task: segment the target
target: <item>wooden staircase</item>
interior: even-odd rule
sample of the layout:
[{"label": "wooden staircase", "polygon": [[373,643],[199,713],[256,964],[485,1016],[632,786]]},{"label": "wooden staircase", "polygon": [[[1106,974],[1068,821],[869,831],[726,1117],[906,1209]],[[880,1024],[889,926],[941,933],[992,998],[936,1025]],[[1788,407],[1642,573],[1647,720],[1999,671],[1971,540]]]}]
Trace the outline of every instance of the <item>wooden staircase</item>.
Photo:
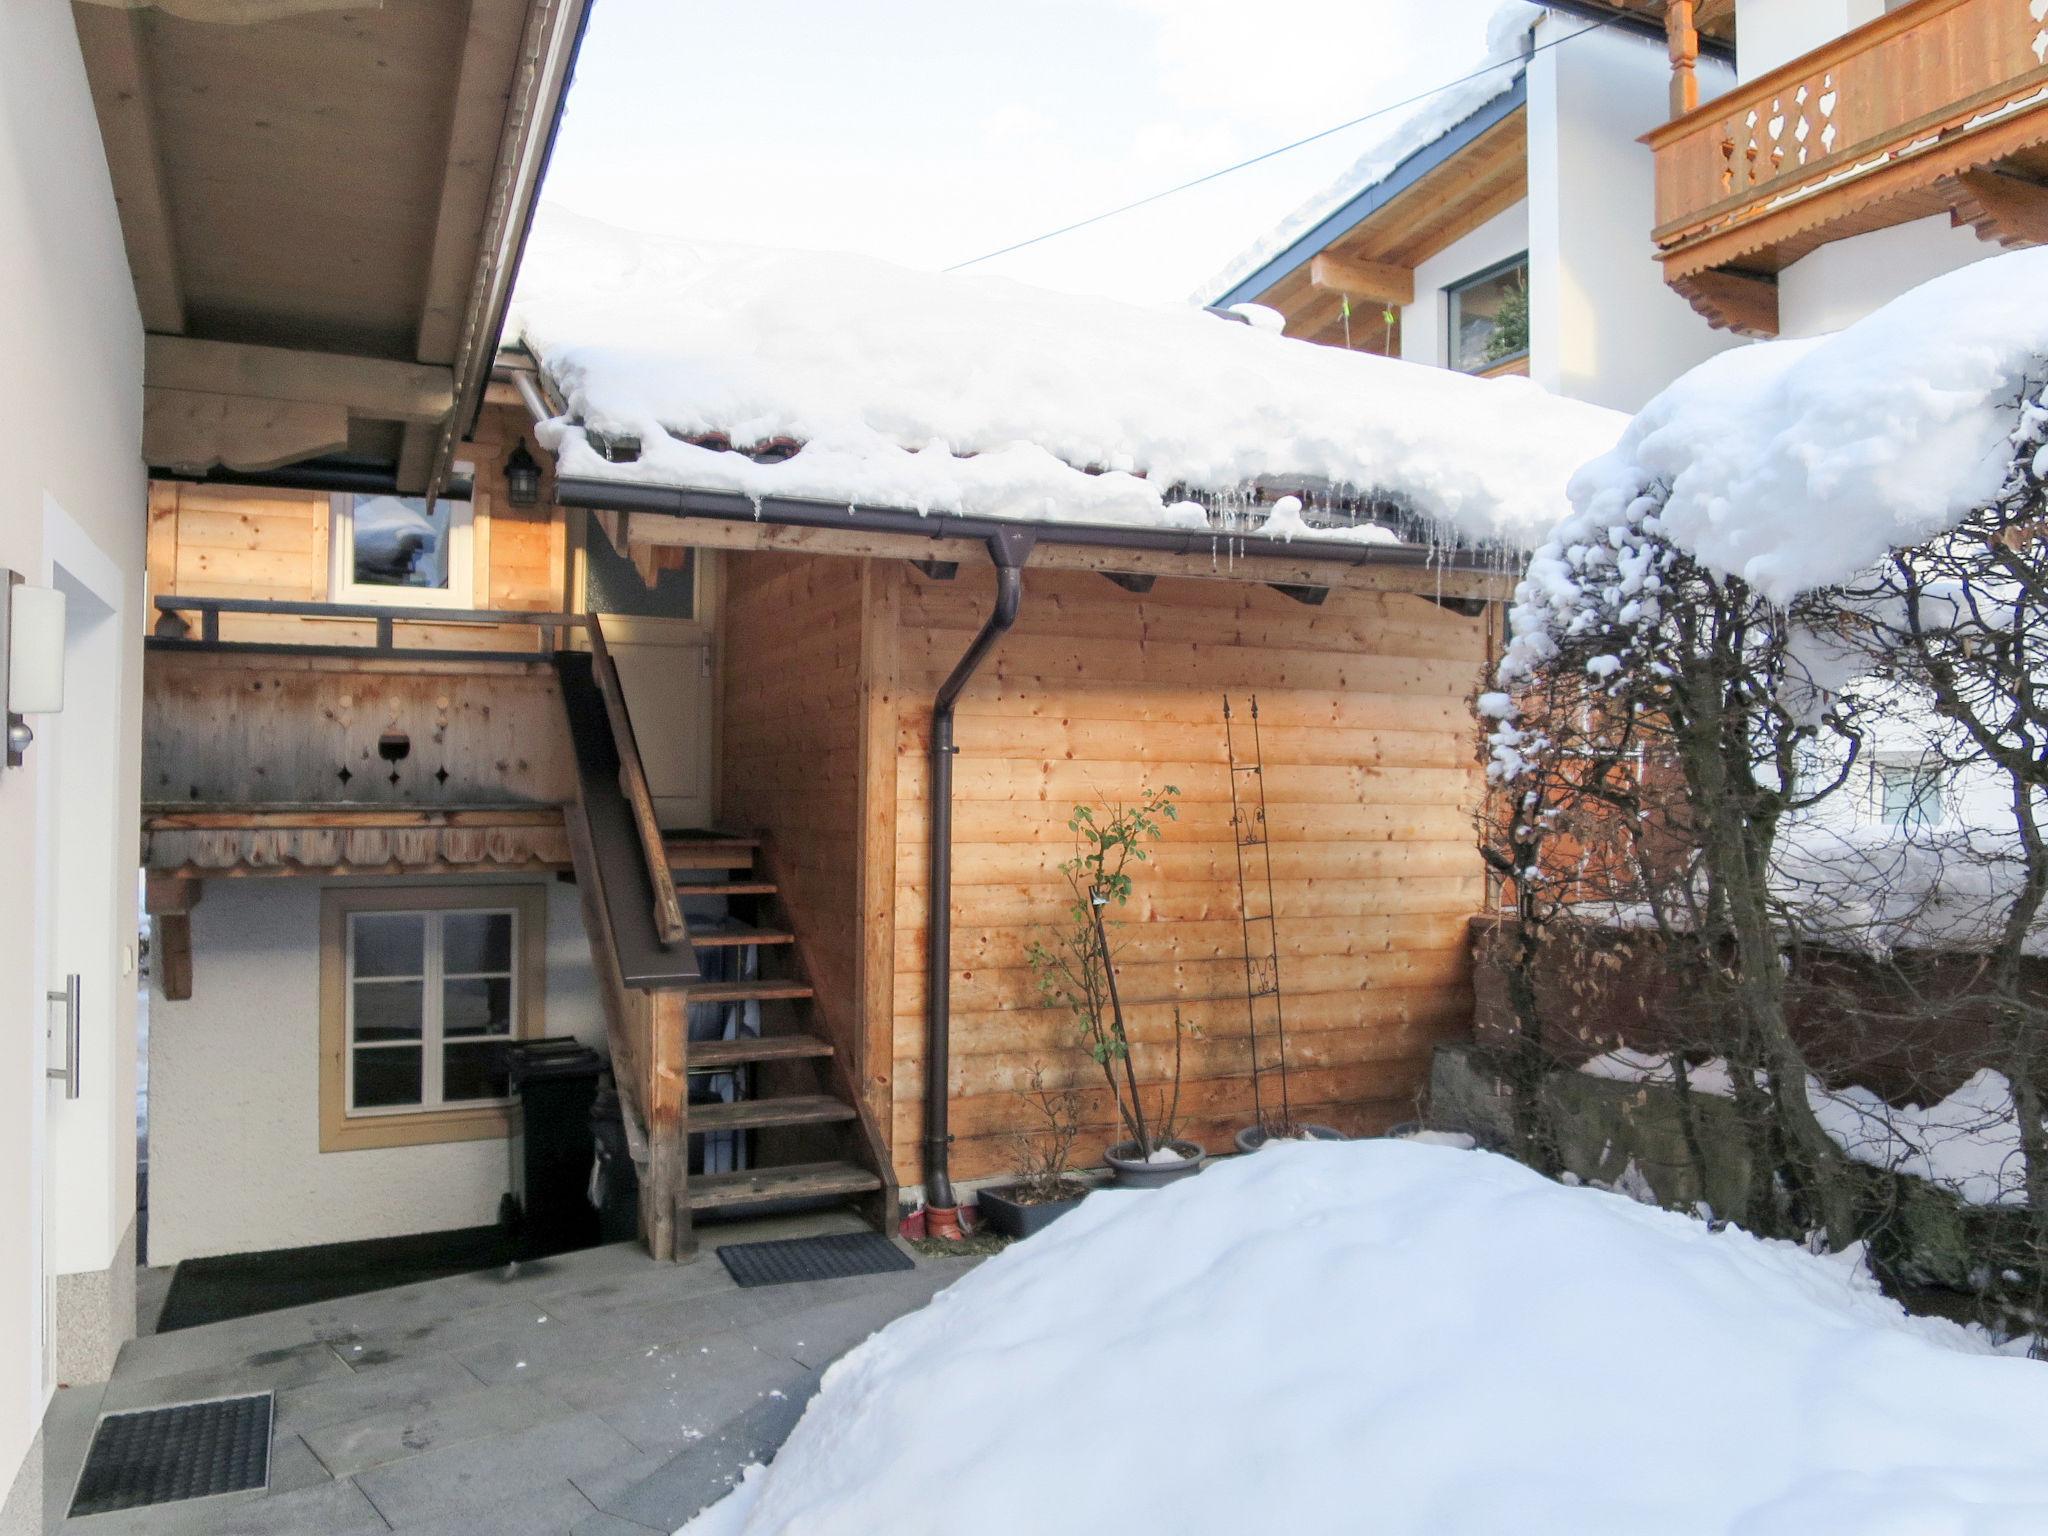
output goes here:
[{"label": "wooden staircase", "polygon": [[[895,1187],[879,1131],[862,1108],[843,1060],[823,1031],[800,932],[790,920],[760,840],[733,835],[662,833],[657,824],[625,702],[596,615],[589,621],[591,652],[559,654],[556,665],[578,768],[578,800],[563,811],[605,1013],[615,1079],[627,1110],[645,1129],[649,1162],[641,1188],[641,1229],[656,1259],[691,1257],[696,1216],[794,1200],[853,1199],[883,1232],[895,1225]],[[689,1011],[691,1004],[758,1003],[760,1035],[690,1043]],[[688,1171],[710,1135],[732,1136],[747,1168],[708,1175]],[[712,957],[752,949],[756,974],[745,981],[709,978]],[[728,1075],[739,1092],[730,1101],[710,1097],[713,1075]],[[688,920],[716,902],[724,909],[714,920]]]}]

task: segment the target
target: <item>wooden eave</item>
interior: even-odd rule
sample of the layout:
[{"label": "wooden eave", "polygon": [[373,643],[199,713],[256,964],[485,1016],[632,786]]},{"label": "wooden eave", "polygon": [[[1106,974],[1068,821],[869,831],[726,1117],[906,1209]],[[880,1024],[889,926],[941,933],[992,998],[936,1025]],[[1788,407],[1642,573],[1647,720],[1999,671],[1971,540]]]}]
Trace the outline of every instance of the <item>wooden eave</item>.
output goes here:
[{"label": "wooden eave", "polygon": [[[1390,268],[1406,273],[1411,286],[1417,265],[1523,200],[1527,194],[1527,109],[1521,102],[1446,159],[1406,184],[1398,193],[1325,242],[1254,296],[1286,317],[1287,335],[1331,345],[1346,346],[1343,304],[1351,298],[1350,346],[1358,351],[1399,352],[1398,322],[1389,333],[1381,318],[1383,308],[1402,301],[1399,296],[1369,284],[1345,284],[1341,270]],[[1325,257],[1323,274],[1317,273],[1317,262]]]},{"label": "wooden eave", "polygon": [[142,865],[155,880],[193,880],[261,876],[424,875],[491,875],[562,871],[572,864],[560,806],[512,806],[436,809],[391,806],[169,805],[144,805],[142,819]]},{"label": "wooden eave", "polygon": [[395,0],[360,8],[270,6],[271,19],[248,21],[249,7],[224,2],[205,20],[205,0],[188,0],[176,14],[101,0],[80,0],[72,6],[145,328],[145,456],[155,470],[178,475],[257,473],[331,460],[412,493],[438,482],[484,385],[504,301],[562,102],[587,0]]}]

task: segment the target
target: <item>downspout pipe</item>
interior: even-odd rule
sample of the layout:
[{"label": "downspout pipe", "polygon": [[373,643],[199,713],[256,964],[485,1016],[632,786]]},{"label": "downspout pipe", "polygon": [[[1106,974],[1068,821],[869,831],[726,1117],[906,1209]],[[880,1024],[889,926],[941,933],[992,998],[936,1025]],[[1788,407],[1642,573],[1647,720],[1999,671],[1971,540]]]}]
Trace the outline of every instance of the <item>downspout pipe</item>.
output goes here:
[{"label": "downspout pipe", "polygon": [[934,696],[930,737],[928,883],[927,1028],[924,1155],[926,1235],[960,1238],[957,1201],[950,1178],[949,1077],[951,944],[952,807],[955,706],[960,695],[993,648],[1016,621],[1022,600],[1023,570],[1037,539],[1028,526],[995,530],[985,541],[997,578],[996,604],[978,632]]}]

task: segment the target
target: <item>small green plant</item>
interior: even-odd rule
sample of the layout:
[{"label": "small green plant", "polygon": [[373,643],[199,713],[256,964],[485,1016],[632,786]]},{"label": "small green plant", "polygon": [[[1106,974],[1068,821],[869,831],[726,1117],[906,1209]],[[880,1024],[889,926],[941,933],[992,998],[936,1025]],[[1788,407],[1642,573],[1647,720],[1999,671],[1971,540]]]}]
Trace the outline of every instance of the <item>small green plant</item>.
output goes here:
[{"label": "small green plant", "polygon": [[1101,808],[1075,804],[1068,825],[1075,838],[1075,853],[1059,867],[1073,897],[1062,926],[1050,933],[1047,941],[1034,941],[1026,954],[1047,1005],[1067,1007],[1076,1020],[1082,1045],[1103,1072],[1125,1130],[1143,1158],[1172,1138],[1178,1114],[1182,1026],[1177,1008],[1174,1019],[1174,1062],[1170,1093],[1163,1087],[1158,1121],[1148,1124],[1126,1028],[1115,968],[1115,952],[1104,917],[1109,908],[1125,906],[1133,890],[1132,865],[1148,862],[1147,846],[1160,840],[1166,823],[1177,820],[1177,786],[1168,785],[1157,791],[1144,787],[1135,803],[1114,802]]},{"label": "small green plant", "polygon": [[1081,1097],[1074,1089],[1056,1089],[1047,1085],[1044,1065],[1033,1064],[1029,1088],[1017,1094],[1030,1107],[1041,1128],[1035,1132],[1019,1131],[1015,1137],[1016,1197],[1025,1204],[1048,1203],[1085,1193],[1085,1187],[1070,1177],[1071,1150],[1080,1133]]},{"label": "small green plant", "polygon": [[1528,352],[1530,319],[1529,294],[1526,280],[1518,280],[1503,290],[1494,319],[1494,328],[1486,343],[1483,356],[1486,362],[1492,363]]}]

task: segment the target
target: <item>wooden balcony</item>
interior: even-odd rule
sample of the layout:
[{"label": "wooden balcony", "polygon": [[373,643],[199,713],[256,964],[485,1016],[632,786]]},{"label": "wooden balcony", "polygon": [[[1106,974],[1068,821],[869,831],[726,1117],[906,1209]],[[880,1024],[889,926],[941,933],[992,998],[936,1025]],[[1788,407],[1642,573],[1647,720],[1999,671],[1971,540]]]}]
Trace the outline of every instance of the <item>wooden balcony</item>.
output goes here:
[{"label": "wooden balcony", "polygon": [[2048,242],[2048,4],[2041,0],[1916,0],[1698,108],[1645,136],[1656,157],[1656,246],[1668,281],[1715,325],[1767,336],[1777,331],[1776,273],[1827,242],[1941,213],[2004,245]]}]

